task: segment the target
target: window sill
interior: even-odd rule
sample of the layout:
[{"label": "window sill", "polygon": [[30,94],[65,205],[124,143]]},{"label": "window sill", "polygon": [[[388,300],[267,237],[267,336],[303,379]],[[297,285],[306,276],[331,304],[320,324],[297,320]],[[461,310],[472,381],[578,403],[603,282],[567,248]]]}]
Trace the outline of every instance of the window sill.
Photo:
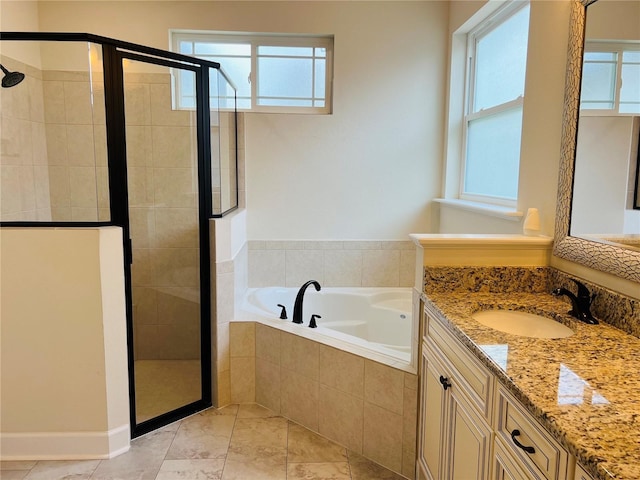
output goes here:
[{"label": "window sill", "polygon": [[507,207],[464,200],[456,199],[451,199],[437,198],[433,201],[450,207],[482,214],[484,215],[491,216],[511,221],[520,221],[523,216],[523,212],[517,210],[511,207]]}]

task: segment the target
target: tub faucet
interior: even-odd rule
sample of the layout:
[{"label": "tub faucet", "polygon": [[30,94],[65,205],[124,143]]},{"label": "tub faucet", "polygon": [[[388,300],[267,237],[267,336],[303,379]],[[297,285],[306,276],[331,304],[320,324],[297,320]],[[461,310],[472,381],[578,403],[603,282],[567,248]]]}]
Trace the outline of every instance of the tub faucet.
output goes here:
[{"label": "tub faucet", "polygon": [[587,287],[577,280],[571,279],[577,285],[578,289],[577,296],[565,288],[557,288],[552,291],[552,294],[556,296],[566,296],[571,300],[572,308],[568,313],[574,317],[588,324],[596,324],[600,323],[591,315],[590,308],[596,296],[595,293],[591,295]]},{"label": "tub faucet", "polygon": [[305,291],[309,285],[314,285],[316,291],[320,291],[321,287],[319,283],[314,280],[310,280],[301,286],[297,294],[294,305],[293,316],[293,323],[302,324],[303,322],[302,316],[303,304],[303,299]]}]

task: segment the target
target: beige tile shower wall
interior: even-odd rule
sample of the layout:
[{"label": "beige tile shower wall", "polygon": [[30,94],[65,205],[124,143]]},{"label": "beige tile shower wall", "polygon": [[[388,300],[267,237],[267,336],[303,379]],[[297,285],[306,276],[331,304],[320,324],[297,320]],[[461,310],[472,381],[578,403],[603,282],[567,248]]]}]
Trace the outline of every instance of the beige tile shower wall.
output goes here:
[{"label": "beige tile shower wall", "polygon": [[44,117],[46,128],[46,146],[48,162],[49,189],[52,221],[88,221],[109,220],[108,180],[104,104],[104,89],[99,76],[94,76],[92,84],[88,72],[47,71],[43,72]]},{"label": "beige tile shower wall", "polygon": [[200,319],[197,184],[195,129],[194,113],[172,110],[170,78],[168,74],[144,74],[128,73],[125,77],[125,96],[130,222],[133,246],[132,282],[134,301],[135,345],[137,359],[199,359],[199,317]]},{"label": "beige tile shower wall", "polygon": [[232,322],[230,326],[231,402],[256,402],[409,478],[413,478],[416,453],[417,376],[397,369],[254,322]]},{"label": "beige tile shower wall", "polygon": [[1,180],[0,191],[0,220],[5,221],[51,221],[51,204],[49,196],[49,179],[44,108],[42,75],[40,70],[3,55],[0,61],[8,70],[24,72],[26,76],[22,83],[11,88],[0,88],[0,176]]},{"label": "beige tile shower wall", "polygon": [[308,280],[313,279],[328,287],[413,287],[415,267],[415,245],[410,241],[249,241],[249,287],[277,286],[298,287]]}]

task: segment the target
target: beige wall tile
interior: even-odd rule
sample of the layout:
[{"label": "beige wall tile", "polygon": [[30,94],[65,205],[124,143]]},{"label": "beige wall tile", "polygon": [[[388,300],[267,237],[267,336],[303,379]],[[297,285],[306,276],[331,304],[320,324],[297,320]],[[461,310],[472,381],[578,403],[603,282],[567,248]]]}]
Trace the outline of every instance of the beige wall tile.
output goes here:
[{"label": "beige wall tile", "polygon": [[93,124],[93,113],[91,103],[91,94],[88,82],[71,82],[63,81],[66,124]]},{"label": "beige wall tile", "polygon": [[70,197],[71,207],[90,207],[95,208],[97,213],[97,191],[95,167],[85,167],[69,166]]},{"label": "beige wall tile", "polygon": [[248,253],[249,259],[248,287],[278,286],[285,286],[285,252],[282,250],[254,250],[250,249]]},{"label": "beige wall tile", "polygon": [[153,163],[155,167],[167,167],[194,168],[197,161],[197,145],[195,135],[195,127],[184,126],[152,126]]},{"label": "beige wall tile", "polygon": [[66,125],[62,124],[56,124],[48,123],[45,127],[45,132],[48,163],[50,165],[68,165],[68,151],[67,132]]},{"label": "beige wall tile", "polygon": [[132,274],[132,286],[155,286],[151,253],[150,249],[134,248],[132,254],[133,262],[131,266]]},{"label": "beige wall tile", "polygon": [[161,248],[197,248],[199,244],[199,233],[197,213],[196,208],[155,208],[155,224],[156,230],[154,240],[154,246]]},{"label": "beige wall tile", "polygon": [[134,324],[139,325],[154,325],[158,323],[157,306],[157,293],[156,289],[147,287],[139,287],[135,286],[132,288]]},{"label": "beige wall tile", "polygon": [[401,473],[410,480],[415,480],[416,462],[417,458],[415,452],[403,451],[402,468]]},{"label": "beige wall tile", "polygon": [[197,180],[195,171],[189,168],[153,168],[154,178],[154,194],[155,204],[159,207],[195,207],[198,189]]},{"label": "beige wall tile", "polygon": [[318,432],[323,435],[341,444],[358,453],[362,453],[363,441],[363,400],[359,398],[320,384],[319,391],[319,425]]},{"label": "beige wall tile", "polygon": [[215,276],[216,284],[215,304],[216,320],[218,322],[228,322],[233,319],[234,309],[234,303],[235,273],[230,273],[220,274]]},{"label": "beige wall tile", "polygon": [[361,398],[364,396],[364,358],[330,347],[320,344],[319,349],[321,367],[319,373],[320,384],[334,388]]},{"label": "beige wall tile", "polygon": [[161,324],[182,326],[189,325],[199,325],[200,319],[200,293],[197,288],[177,287],[162,287],[157,290],[157,295],[158,323]]},{"label": "beige wall tile", "polygon": [[415,280],[415,269],[416,257],[415,250],[401,250],[400,253],[399,278],[399,286],[404,287],[413,287]]},{"label": "beige wall tile", "polygon": [[10,165],[2,165],[0,168],[0,173],[1,183],[0,187],[1,203],[0,207],[3,215],[4,216],[21,212],[21,202],[20,197],[21,193],[20,176],[20,171],[23,167]]},{"label": "beige wall tile", "polygon": [[93,125],[66,125],[67,152],[69,165],[78,166],[92,166],[96,165],[94,147],[95,143],[94,140]]},{"label": "beige wall tile", "polygon": [[46,128],[45,123],[31,122],[31,136],[33,144],[33,165],[38,165],[43,166],[48,164],[47,145]]},{"label": "beige wall tile", "polygon": [[98,213],[96,208],[78,207],[71,207],[71,221],[77,222],[81,222],[98,221]]},{"label": "beige wall tile", "polygon": [[364,389],[366,401],[386,409],[397,414],[402,415],[403,409],[403,398],[404,372],[369,360],[365,360],[365,384]]},{"label": "beige wall tile", "polygon": [[231,392],[231,399],[233,403],[255,402],[255,357],[230,357],[230,364]]},{"label": "beige wall tile", "polygon": [[231,357],[255,357],[255,322],[232,322],[230,325],[230,353]]},{"label": "beige wall tile", "polygon": [[292,371],[316,381],[319,379],[319,345],[318,343],[299,336],[283,332],[281,335],[281,367]]},{"label": "beige wall tile", "polygon": [[328,250],[324,252],[324,285],[328,287],[357,287],[361,286],[362,280],[362,267],[363,257],[361,251],[351,250]]},{"label": "beige wall tile", "polygon": [[49,166],[49,179],[50,199],[52,207],[70,207],[70,190],[69,167],[63,166]]},{"label": "beige wall tile", "polygon": [[154,206],[155,202],[154,198],[155,194],[154,183],[154,173],[153,169],[145,167],[127,167],[128,193],[129,207],[149,207]]},{"label": "beige wall tile", "polygon": [[145,125],[128,125],[126,128],[126,133],[127,163],[128,167],[153,166],[151,126]]},{"label": "beige wall tile", "polygon": [[404,387],[403,404],[403,450],[407,451],[416,452],[416,447],[417,411],[418,395],[417,390],[414,390]]},{"label": "beige wall tile", "polygon": [[125,75],[125,119],[127,125],[151,125],[150,89],[149,85],[132,83],[129,75]]},{"label": "beige wall tile", "polygon": [[418,377],[417,375],[406,372],[404,374],[404,387],[409,389],[416,390],[418,389]]},{"label": "beige wall tile", "polygon": [[318,381],[310,379],[285,368],[281,368],[281,411],[282,415],[306,427],[316,431],[318,430],[319,386]]},{"label": "beige wall tile", "polygon": [[299,287],[311,278],[323,284],[324,280],[324,267],[323,262],[324,256],[322,250],[294,250],[288,249],[285,256],[286,262],[286,287]]},{"label": "beige wall tile", "polygon": [[217,360],[217,367],[218,371],[230,370],[230,323],[219,323],[215,326],[216,330]]},{"label": "beige wall tile", "polygon": [[129,207],[130,232],[133,248],[149,248],[153,246],[153,239],[155,236],[155,209],[151,207]]},{"label": "beige wall tile", "polygon": [[275,365],[280,366],[281,339],[280,336],[281,332],[278,330],[258,323],[256,326],[256,354],[257,362],[261,363],[257,360],[265,360]]},{"label": "beige wall tile", "polygon": [[63,81],[43,81],[43,87],[44,108],[45,116],[45,123],[50,124],[66,124],[64,89]]},{"label": "beige wall tile", "polygon": [[277,413],[281,412],[281,387],[280,366],[265,360],[256,359],[256,402],[264,406]]},{"label": "beige wall tile", "polygon": [[183,248],[179,249],[152,249],[152,257],[154,281],[157,286],[199,287],[199,260],[198,249],[190,249]]},{"label": "beige wall tile", "polygon": [[399,265],[400,255],[398,250],[372,250],[363,252],[363,263],[362,286],[367,287],[395,287],[399,286],[399,278],[400,272]]},{"label": "beige wall tile", "polygon": [[36,204],[38,209],[44,209],[48,210],[50,215],[50,198],[49,175],[49,170],[47,166],[34,166],[34,178],[36,193]]},{"label": "beige wall tile", "polygon": [[402,458],[403,454],[402,445],[402,419],[401,415],[396,414],[365,401],[364,406],[363,451],[363,455],[396,472],[400,472],[402,468]]},{"label": "beige wall tile", "polygon": [[217,406],[219,407],[231,404],[231,393],[230,370],[223,371],[219,371],[217,375]]}]

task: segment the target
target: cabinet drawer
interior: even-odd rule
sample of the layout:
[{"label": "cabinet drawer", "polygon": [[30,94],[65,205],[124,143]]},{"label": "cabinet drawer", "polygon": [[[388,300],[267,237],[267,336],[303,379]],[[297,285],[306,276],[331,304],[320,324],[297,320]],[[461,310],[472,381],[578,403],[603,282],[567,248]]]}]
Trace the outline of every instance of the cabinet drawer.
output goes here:
[{"label": "cabinet drawer", "polygon": [[427,314],[427,335],[428,341],[433,343],[448,361],[452,364],[459,374],[458,382],[480,414],[489,422],[491,422],[493,385],[494,377],[461,343],[448,332],[446,328],[438,319]]},{"label": "cabinet drawer", "polygon": [[497,390],[497,403],[495,427],[496,434],[511,453],[522,462],[522,466],[528,469],[533,478],[545,478],[549,480],[563,480],[569,477],[569,454],[551,436],[501,385]]}]

